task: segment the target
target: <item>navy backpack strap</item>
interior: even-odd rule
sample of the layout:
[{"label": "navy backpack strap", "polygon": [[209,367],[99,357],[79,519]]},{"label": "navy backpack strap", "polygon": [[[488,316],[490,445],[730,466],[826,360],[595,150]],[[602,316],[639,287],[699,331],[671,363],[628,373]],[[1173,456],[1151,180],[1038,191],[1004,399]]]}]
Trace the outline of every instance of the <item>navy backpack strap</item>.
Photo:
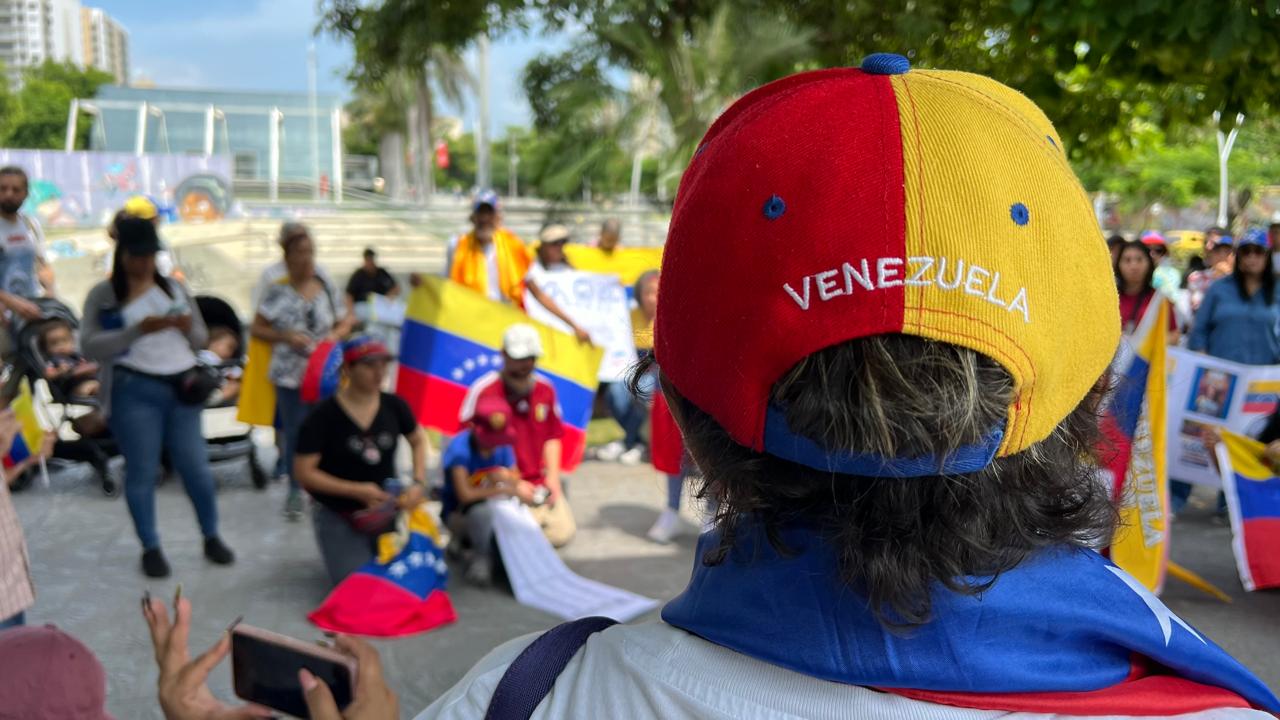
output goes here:
[{"label": "navy backpack strap", "polygon": [[523,650],[509,666],[494,691],[485,718],[487,720],[528,720],[536,708],[551,690],[557,679],[568,663],[592,634],[616,624],[615,620],[603,617],[588,617],[562,624],[544,633]]}]

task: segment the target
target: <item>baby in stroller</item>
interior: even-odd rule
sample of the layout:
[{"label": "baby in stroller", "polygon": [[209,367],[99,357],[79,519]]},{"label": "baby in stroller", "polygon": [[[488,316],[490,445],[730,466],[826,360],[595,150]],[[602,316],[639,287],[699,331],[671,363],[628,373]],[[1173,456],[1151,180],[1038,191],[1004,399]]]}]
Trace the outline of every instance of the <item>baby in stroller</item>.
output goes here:
[{"label": "baby in stroller", "polygon": [[65,397],[93,398],[97,396],[100,386],[97,376],[99,365],[85,358],[79,351],[72,326],[63,319],[52,319],[40,326],[37,340],[39,349],[45,360],[44,378]]},{"label": "baby in stroller", "polygon": [[214,407],[234,403],[238,397],[243,370],[239,363],[241,338],[235,329],[224,325],[210,325],[208,347],[196,353],[200,362],[217,370],[222,378],[222,384],[210,397],[206,404]]}]

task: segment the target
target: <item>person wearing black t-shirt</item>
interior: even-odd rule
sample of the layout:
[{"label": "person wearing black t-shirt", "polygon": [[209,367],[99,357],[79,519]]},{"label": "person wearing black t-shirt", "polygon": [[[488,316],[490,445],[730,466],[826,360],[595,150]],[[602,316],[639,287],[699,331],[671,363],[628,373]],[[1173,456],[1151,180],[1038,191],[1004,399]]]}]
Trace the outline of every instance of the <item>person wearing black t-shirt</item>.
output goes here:
[{"label": "person wearing black t-shirt", "polygon": [[[332,582],[336,584],[375,556],[377,536],[393,528],[399,510],[413,508],[425,499],[427,437],[403,399],[381,391],[391,357],[383,343],[363,336],[344,343],[343,366],[346,381],[334,396],[318,404],[302,426],[298,440],[294,471],[301,486],[314,498],[313,523],[318,547]],[[400,489],[395,464],[396,441],[403,435],[412,449],[413,483],[406,489]]]},{"label": "person wearing black t-shirt", "polygon": [[363,265],[353,272],[346,287],[346,292],[348,303],[353,304],[365,302],[370,294],[376,294],[394,298],[399,294],[399,286],[391,274],[384,268],[377,265],[375,251],[371,248],[367,248],[363,255]]}]

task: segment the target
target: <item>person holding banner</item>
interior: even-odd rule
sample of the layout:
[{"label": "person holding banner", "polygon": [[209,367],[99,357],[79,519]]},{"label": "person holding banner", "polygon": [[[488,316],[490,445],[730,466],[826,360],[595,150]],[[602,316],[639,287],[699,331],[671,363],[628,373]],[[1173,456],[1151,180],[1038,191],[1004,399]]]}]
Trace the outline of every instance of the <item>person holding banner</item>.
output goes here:
[{"label": "person holding banner", "polygon": [[[1140,323],[1157,292],[1153,282],[1153,275],[1156,269],[1146,241],[1133,241],[1125,243],[1113,267],[1119,293],[1119,306],[1122,323],[1122,331],[1126,336],[1132,335]],[[1178,337],[1175,316],[1169,313],[1169,344],[1176,344]]]},{"label": "person holding banner", "polygon": [[525,278],[525,284],[529,293],[539,304],[568,325],[579,341],[586,343],[592,342],[589,333],[561,308],[557,302],[544,291],[545,279],[549,274],[572,270],[565,255],[565,247],[571,238],[571,233],[565,225],[554,224],[544,227],[540,233],[535,260],[530,266]]},{"label": "person holding banner", "polygon": [[[1222,359],[1249,365],[1280,365],[1280,312],[1271,250],[1265,229],[1253,228],[1244,233],[1236,245],[1234,267],[1231,274],[1210,286],[1196,314],[1188,345],[1188,349]],[[1181,481],[1170,481],[1171,510],[1176,514],[1184,507],[1191,492],[1192,484]],[[1218,509],[1220,514],[1225,513],[1225,498],[1219,492]]]},{"label": "person holding banner", "polygon": [[267,287],[262,297],[250,330],[252,337],[273,344],[268,374],[276,390],[276,409],[281,427],[283,468],[289,477],[289,490],[282,513],[290,520],[300,520],[303,514],[304,502],[294,471],[293,462],[299,430],[312,406],[302,400],[301,387],[312,351],[323,341],[340,339],[350,332],[354,320],[337,290],[316,267],[314,242],[304,227],[285,236],[282,247],[287,274]]},{"label": "person holding banner", "polygon": [[[471,217],[472,230],[450,240],[443,273],[445,277],[487,296],[492,300],[523,307],[524,281],[531,263],[530,253],[521,238],[502,226],[498,195],[492,191],[483,191],[474,199]],[[419,275],[410,275],[411,284],[419,283]]]}]

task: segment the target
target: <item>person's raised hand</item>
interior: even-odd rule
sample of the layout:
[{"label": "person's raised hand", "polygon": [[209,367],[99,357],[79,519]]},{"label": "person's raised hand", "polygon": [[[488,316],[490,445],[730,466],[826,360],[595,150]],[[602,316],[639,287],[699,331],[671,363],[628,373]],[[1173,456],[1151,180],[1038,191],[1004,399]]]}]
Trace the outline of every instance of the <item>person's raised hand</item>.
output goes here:
[{"label": "person's raised hand", "polygon": [[274,713],[268,709],[252,705],[230,706],[214,697],[207,685],[207,678],[212,669],[230,652],[230,634],[225,632],[213,646],[194,659],[189,658],[188,641],[192,612],[190,602],[184,598],[177,601],[175,622],[169,623],[168,610],[163,601],[156,599],[143,600],[143,613],[151,635],[157,665],[159,669],[158,692],[160,706],[167,720],[242,720],[273,717]]},{"label": "person's raised hand", "polygon": [[354,657],[357,662],[357,674],[353,702],[344,710],[339,710],[328,686],[305,669],[298,673],[310,717],[314,720],[393,720],[399,718],[398,701],[396,695],[386,684],[377,650],[367,643],[355,638],[339,635],[334,642],[339,650]]}]

